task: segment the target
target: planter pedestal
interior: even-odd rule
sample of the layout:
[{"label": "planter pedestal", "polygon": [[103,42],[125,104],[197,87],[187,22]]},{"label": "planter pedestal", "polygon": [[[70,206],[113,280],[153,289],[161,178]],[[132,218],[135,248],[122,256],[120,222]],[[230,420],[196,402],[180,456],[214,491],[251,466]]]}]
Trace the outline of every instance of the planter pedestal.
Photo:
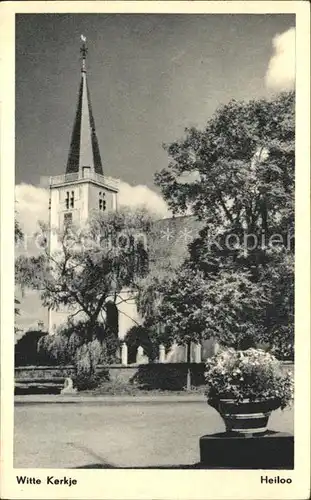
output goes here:
[{"label": "planter pedestal", "polygon": [[227,433],[217,433],[200,437],[200,465],[205,468],[246,469],[287,469],[289,470],[294,468],[294,439],[293,435],[283,432],[268,431],[264,434],[250,435],[246,436]]}]

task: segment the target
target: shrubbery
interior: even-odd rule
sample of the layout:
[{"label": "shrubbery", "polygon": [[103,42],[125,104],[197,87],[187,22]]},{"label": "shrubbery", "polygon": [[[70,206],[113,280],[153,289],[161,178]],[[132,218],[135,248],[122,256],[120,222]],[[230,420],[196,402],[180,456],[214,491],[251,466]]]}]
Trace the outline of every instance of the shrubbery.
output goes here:
[{"label": "shrubbery", "polygon": [[[98,375],[95,368],[100,364],[108,364],[115,360],[112,355],[111,348],[108,350],[106,341],[99,339],[103,337],[103,326],[99,324],[94,328],[94,335],[92,340],[85,336],[85,332],[82,322],[74,326],[69,325],[62,328],[58,333],[41,338],[38,343],[38,352],[43,353],[52,359],[56,363],[61,365],[72,364],[75,370],[75,374],[73,378],[75,387],[79,390],[91,389],[97,386],[99,382],[105,374]],[[108,379],[108,372],[106,376]]]},{"label": "shrubbery", "polygon": [[179,391],[184,389],[187,381],[187,373],[189,366],[191,373],[191,381],[193,386],[204,385],[204,363],[191,363],[190,365],[186,363],[158,363],[153,364],[141,365],[132,380],[133,383],[137,385],[140,389],[147,390],[164,390]]},{"label": "shrubbery", "polygon": [[41,351],[39,353],[37,347],[39,340],[47,337],[48,333],[41,330],[29,330],[19,339],[15,346],[15,366],[24,366],[31,365],[35,366],[44,365],[53,365],[57,364],[56,360],[52,358],[49,353]]},{"label": "shrubbery", "polygon": [[148,356],[150,362],[156,360],[158,350],[157,346],[151,341],[148,330],[145,327],[137,325],[130,328],[125,336],[124,341],[127,345],[128,349],[128,360],[129,364],[137,362],[136,361],[137,350],[140,345],[144,349],[144,353]]},{"label": "shrubbery", "polygon": [[286,329],[280,328],[276,334],[275,332],[273,339],[271,343],[271,353],[275,355],[278,359],[286,361],[294,361],[294,334],[293,329],[284,328]]}]

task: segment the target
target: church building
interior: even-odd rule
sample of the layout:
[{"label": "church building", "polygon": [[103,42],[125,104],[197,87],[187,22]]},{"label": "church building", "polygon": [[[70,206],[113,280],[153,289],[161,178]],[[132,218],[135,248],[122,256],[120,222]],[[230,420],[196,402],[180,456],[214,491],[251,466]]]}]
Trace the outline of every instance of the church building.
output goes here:
[{"label": "church building", "polygon": [[[82,43],[81,50],[81,72],[77,103],[68,156],[65,172],[49,178],[49,250],[52,254],[57,249],[59,232],[63,230],[66,225],[71,224],[80,227],[86,223],[94,212],[116,211],[118,207],[118,181],[104,175],[99,143],[96,133],[86,66],[87,50],[85,37],[81,36]],[[169,248],[169,256],[170,264],[174,267],[178,265],[186,255],[188,244],[198,233],[203,224],[191,216],[160,219],[156,224],[156,230],[158,235],[152,245],[153,259],[167,258]],[[123,339],[130,328],[140,322],[134,299],[122,302],[118,307],[119,313],[119,337]],[[61,311],[48,310],[48,329],[50,333],[56,332],[58,326],[66,322],[69,314],[64,307]]]},{"label": "church building", "polygon": [[[116,211],[118,203],[118,181],[104,176],[99,144],[97,138],[89,88],[87,78],[86,58],[87,54],[86,39],[82,35],[81,57],[81,73],[77,105],[65,173],[50,178],[49,186],[50,194],[49,203],[50,253],[54,252],[58,245],[58,234],[64,229],[65,225],[73,224],[77,227],[82,227],[87,222],[94,212],[101,212]],[[124,314],[119,314],[119,328],[120,336],[124,337],[127,331],[135,322],[138,318],[136,307],[132,299],[122,303],[121,308]],[[54,332],[59,325],[65,322],[69,313],[63,307],[61,311],[49,311],[48,329],[50,333]]]},{"label": "church building", "polygon": [[[72,223],[79,226],[88,220],[93,211],[113,211],[117,209],[118,183],[112,179],[104,177],[101,156],[95,128],[95,124],[87,78],[86,63],[87,50],[84,37],[81,49],[82,58],[81,71],[81,77],[78,95],[78,100],[65,174],[50,178],[50,217],[49,223],[51,229],[61,230],[65,224]],[[55,246],[55,235],[51,234],[51,252]]]}]

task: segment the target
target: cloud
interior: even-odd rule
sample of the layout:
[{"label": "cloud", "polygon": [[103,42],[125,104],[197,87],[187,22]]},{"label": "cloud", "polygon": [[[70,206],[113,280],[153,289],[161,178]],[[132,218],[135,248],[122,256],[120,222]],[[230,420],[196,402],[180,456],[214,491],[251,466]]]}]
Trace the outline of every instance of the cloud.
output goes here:
[{"label": "cloud", "polygon": [[126,206],[133,207],[144,206],[160,218],[166,217],[170,215],[167,204],[161,196],[157,193],[146,186],[142,185],[131,186],[131,185],[121,181],[119,185],[119,191],[118,200],[119,206]]},{"label": "cloud", "polygon": [[[22,183],[15,187],[16,208],[18,213],[18,219],[24,233],[30,237],[38,230],[38,222],[43,221],[48,222],[49,192],[47,188],[34,186],[29,184]],[[132,186],[124,182],[120,182],[119,186],[118,205],[133,207],[144,206],[160,218],[166,217],[170,215],[167,205],[163,198],[157,193],[144,185],[140,185]]]},{"label": "cloud", "polygon": [[287,31],[277,35],[273,38],[272,43],[274,48],[274,52],[269,62],[268,68],[265,77],[265,82],[267,87],[273,89],[273,90],[284,91],[293,89],[295,84],[295,28],[292,27]]},{"label": "cloud", "polygon": [[15,296],[17,296],[20,301],[19,309],[20,313],[16,318],[16,326],[22,331],[15,336],[15,344],[24,333],[24,332],[30,329],[36,330],[38,327],[38,322],[43,322],[44,328],[47,329],[48,325],[48,310],[42,306],[41,300],[38,292],[27,288],[27,293],[21,294],[20,290],[16,286],[15,292]]},{"label": "cloud", "polygon": [[28,184],[23,183],[15,186],[16,209],[18,214],[18,219],[24,233],[30,237],[32,235],[38,230],[38,222],[41,221],[48,222],[49,190]]}]

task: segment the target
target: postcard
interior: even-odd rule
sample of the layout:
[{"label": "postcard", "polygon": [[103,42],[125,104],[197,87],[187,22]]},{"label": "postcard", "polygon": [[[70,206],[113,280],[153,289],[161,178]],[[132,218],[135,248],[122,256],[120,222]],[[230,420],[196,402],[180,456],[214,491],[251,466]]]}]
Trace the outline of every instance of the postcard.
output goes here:
[{"label": "postcard", "polygon": [[277,499],[309,498],[310,454],[310,16],[307,2],[143,1],[49,2],[4,2],[1,6],[1,275],[2,433],[1,494],[6,499]]}]

